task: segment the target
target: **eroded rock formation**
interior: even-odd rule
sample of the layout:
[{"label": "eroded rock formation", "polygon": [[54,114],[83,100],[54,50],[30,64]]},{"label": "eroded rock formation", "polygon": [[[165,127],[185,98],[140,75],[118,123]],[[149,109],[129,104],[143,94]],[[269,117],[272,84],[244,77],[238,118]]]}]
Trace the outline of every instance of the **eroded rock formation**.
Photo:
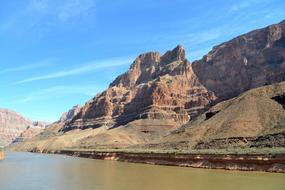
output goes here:
[{"label": "eroded rock formation", "polygon": [[74,106],[68,111],[62,114],[62,115],[59,121],[56,122],[58,123],[62,123],[67,122],[73,119],[74,116],[78,114],[81,108],[79,105],[75,105],[77,106]]},{"label": "eroded rock formation", "polygon": [[224,100],[234,97],[247,90],[257,87],[283,81],[285,80],[285,20],[279,24],[272,25],[262,29],[256,30],[240,36],[222,44],[217,46],[200,60],[193,63],[193,71],[198,77],[200,81],[208,90],[213,91],[218,98]]},{"label": "eroded rock formation", "polygon": [[102,126],[114,127],[126,124],[131,121],[139,119],[154,119],[173,120],[181,125],[186,123],[193,117],[205,110],[213,101],[217,102],[234,97],[247,90],[257,87],[285,80],[285,22],[270,26],[263,29],[253,31],[217,46],[200,60],[196,61],[191,65],[185,57],[185,49],[180,45],[161,56],[157,51],[139,55],[135,60],[128,71],[115,79],[110,85],[108,89],[88,102],[86,104],[71,121],[67,123],[65,130],[71,130],[75,128],[94,128]]},{"label": "eroded rock formation", "polygon": [[37,135],[43,131],[49,123],[39,121],[33,122],[30,120],[25,118],[19,114],[11,110],[5,109],[0,109],[0,146],[6,146],[13,142],[21,142],[24,140],[29,139]]},{"label": "eroded rock formation", "polygon": [[138,119],[159,119],[175,121],[181,125],[188,122],[191,117],[200,113],[216,98],[213,93],[207,90],[199,81],[192,69],[191,65],[185,57],[185,49],[180,45],[161,56],[159,52],[152,52],[140,55],[135,60],[128,71],[115,79],[110,85],[108,89],[85,104],[78,114],[67,124],[66,130],[70,130],[76,128],[86,128],[90,127],[95,128],[104,125],[110,127],[114,127],[126,124],[131,121]]},{"label": "eroded rock formation", "polygon": [[[268,143],[272,146],[282,145],[285,118],[284,105],[285,84],[280,82],[285,80],[285,20],[283,22],[261,29],[250,32],[217,46],[200,60],[191,64],[185,57],[185,49],[180,45],[162,55],[157,52],[146,53],[137,57],[127,72],[119,76],[110,84],[109,88],[86,103],[83,107],[72,112],[71,117],[64,117],[61,122],[54,125],[32,141],[28,141],[21,145],[19,149],[32,150],[36,148],[40,150],[48,149],[55,150],[73,147],[84,148],[111,148],[140,147],[149,148],[154,147],[172,149],[206,148],[211,146],[215,148],[258,146],[266,147]],[[260,89],[248,90],[262,86],[266,86]],[[261,144],[257,144],[258,139],[263,139]],[[267,141],[275,137],[274,143]],[[74,129],[88,129],[86,130],[72,130]],[[275,84],[271,86],[264,85]]]},{"label": "eroded rock formation", "polygon": [[32,121],[26,119],[17,113],[13,111],[6,109],[0,109],[0,145],[3,146],[10,144],[13,140],[17,138],[21,133],[25,131],[28,127],[33,125]]}]

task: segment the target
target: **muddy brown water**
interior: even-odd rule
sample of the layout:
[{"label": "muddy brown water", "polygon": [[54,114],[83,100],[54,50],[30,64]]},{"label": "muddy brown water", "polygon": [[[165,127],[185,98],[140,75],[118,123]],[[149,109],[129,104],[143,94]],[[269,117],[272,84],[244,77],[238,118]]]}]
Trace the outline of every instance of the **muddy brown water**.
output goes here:
[{"label": "muddy brown water", "polygon": [[26,153],[7,153],[4,161],[0,161],[0,189],[3,190],[216,190],[285,190],[285,174],[258,172],[244,172],[236,171],[214,170],[152,165],[127,163],[79,158],[60,155],[49,155]]}]

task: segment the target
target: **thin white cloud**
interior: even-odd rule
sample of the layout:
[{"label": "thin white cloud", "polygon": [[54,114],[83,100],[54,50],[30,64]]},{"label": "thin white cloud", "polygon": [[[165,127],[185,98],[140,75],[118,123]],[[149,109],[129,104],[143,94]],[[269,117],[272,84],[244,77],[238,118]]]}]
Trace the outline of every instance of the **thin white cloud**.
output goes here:
[{"label": "thin white cloud", "polygon": [[270,2],[270,0],[240,0],[242,1],[237,1],[237,3],[233,4],[230,8],[230,12],[242,11],[240,10],[245,9],[247,8],[255,5],[258,4],[266,2]]},{"label": "thin white cloud", "polygon": [[269,9],[264,11],[264,18],[266,19],[270,19],[270,20],[278,18],[280,18],[280,20],[285,18],[285,12],[281,7],[281,9],[273,11]]},{"label": "thin white cloud", "polygon": [[87,96],[95,96],[97,92],[99,92],[103,90],[103,89],[104,88],[99,85],[93,84],[90,84],[86,85],[82,85],[78,86],[74,85],[64,86],[65,85],[54,86],[36,91],[31,94],[27,96],[22,98],[18,98],[14,103],[26,103],[34,101],[38,101],[42,100],[53,99],[70,96],[71,95],[77,94],[81,94]]},{"label": "thin white cloud", "polygon": [[94,11],[95,5],[94,0],[69,0],[59,8],[57,15],[56,15],[59,20],[63,22],[65,22],[76,17],[89,15],[89,14],[91,10]]},{"label": "thin white cloud", "polygon": [[220,37],[224,35],[226,31],[222,28],[224,27],[216,27],[218,28],[213,28],[206,31],[202,31],[189,34],[184,37],[185,38],[190,40],[188,40],[191,45],[194,46],[209,42],[213,41],[220,38]]},{"label": "thin white cloud", "polygon": [[92,72],[97,70],[102,69],[120,66],[132,63],[130,58],[120,58],[118,59],[114,59],[102,61],[93,61],[86,64],[81,65],[74,68],[60,71],[51,73],[44,75],[37,76],[28,78],[15,82],[14,84],[21,84],[36,81],[52,79],[66,77],[70,76],[79,75]]},{"label": "thin white cloud", "polygon": [[[94,83],[94,84],[90,83],[92,84],[78,85],[63,85],[53,86],[35,91],[24,97],[20,97],[13,101],[8,101],[11,103],[9,104],[14,104],[18,105],[21,104],[25,105],[25,104],[29,105],[32,103],[39,102],[37,103],[41,104],[46,101],[51,100],[58,100],[63,98],[70,97],[75,95],[78,96],[78,95],[82,97],[83,96],[87,98],[88,99],[95,96],[98,92],[100,92],[104,90],[104,86],[99,84],[99,85]],[[39,116],[31,114],[25,113],[23,113],[23,115],[35,121],[37,120],[42,121],[55,121],[57,120],[59,116],[54,116],[54,118],[47,118],[47,115],[43,116]]]},{"label": "thin white cloud", "polygon": [[47,59],[45,60],[39,61],[39,62],[27,65],[25,65],[14,67],[3,68],[0,70],[0,74],[2,74],[14,72],[24,71],[37,69],[42,68],[44,68],[54,65],[54,64],[56,61],[56,59]]},{"label": "thin white cloud", "polygon": [[24,103],[29,102],[33,100],[32,96],[28,96],[30,97],[27,97],[20,99],[14,102],[19,103]]},{"label": "thin white cloud", "polygon": [[21,9],[14,11],[10,17],[3,19],[0,25],[0,31],[5,32],[9,31],[21,26],[21,32],[28,31],[32,29],[39,30],[48,30],[47,28],[52,26],[56,26],[63,23],[65,24],[69,23],[73,23],[75,20],[80,21],[87,19],[93,18],[95,12],[94,10],[96,2],[95,0],[63,0],[59,1],[53,0],[29,0],[25,7],[21,7]]},{"label": "thin white cloud", "polygon": [[94,10],[95,6],[95,1],[93,0],[63,0],[59,1],[49,0],[31,0],[27,7],[29,11],[29,13],[37,13],[43,15],[50,16],[52,17],[58,21],[62,22],[66,22],[73,19],[77,17],[83,17],[89,15],[90,17],[90,13],[95,11]]}]

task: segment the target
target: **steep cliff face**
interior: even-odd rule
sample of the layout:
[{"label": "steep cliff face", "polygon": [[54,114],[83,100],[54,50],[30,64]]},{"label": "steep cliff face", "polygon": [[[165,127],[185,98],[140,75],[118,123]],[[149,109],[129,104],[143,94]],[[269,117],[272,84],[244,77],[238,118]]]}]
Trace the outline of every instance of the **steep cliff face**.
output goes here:
[{"label": "steep cliff face", "polygon": [[5,109],[0,109],[0,146],[6,146],[13,142],[21,142],[24,140],[29,139],[37,135],[43,131],[47,126],[48,124],[47,122],[43,122],[37,121],[33,122],[28,119],[25,118],[19,114],[11,110]]},{"label": "steep cliff face", "polygon": [[224,100],[234,97],[247,90],[257,87],[278,82],[285,80],[285,21],[281,22],[281,23],[269,26],[265,28],[253,31],[217,46],[200,60],[193,63],[193,71],[198,77],[200,81],[208,90],[213,91],[218,98]]},{"label": "steep cliff face", "polygon": [[10,144],[13,140],[17,138],[21,133],[25,131],[28,127],[33,125],[32,121],[26,119],[17,113],[13,111],[5,109],[0,109],[0,145],[3,146]]},{"label": "steep cliff face", "polygon": [[135,60],[128,71],[115,79],[110,85],[108,89],[87,103],[80,111],[67,125],[66,130],[70,130],[76,128],[95,128],[101,126],[115,127],[126,124],[131,121],[139,119],[161,119],[174,121],[180,125],[188,122],[192,116],[202,112],[208,104],[217,98],[201,84],[192,69],[192,67],[185,57],[185,51],[183,47],[179,45],[174,49],[161,56],[158,52],[152,52],[140,55]]},{"label": "steep cliff face", "polygon": [[76,128],[94,128],[102,126],[114,127],[126,124],[131,121],[139,119],[157,119],[172,120],[180,124],[184,124],[189,121],[192,117],[199,114],[214,101],[217,102],[234,97],[247,90],[268,84],[271,84],[285,80],[285,21],[238,37],[230,41],[217,46],[200,60],[190,64],[185,57],[185,49],[180,45],[162,55],[157,52],[152,52],[140,55],[135,60],[128,71],[114,80],[110,85],[108,89],[87,103],[71,121],[67,123],[66,131]]},{"label": "steep cliff face", "polygon": [[[270,144],[284,146],[284,118],[285,96],[284,83],[268,86],[241,94],[250,89],[279,82],[285,80],[285,20],[279,24],[260,29],[241,36],[217,46],[202,59],[191,64],[185,57],[185,49],[180,45],[162,55],[156,51],[140,55],[135,60],[128,71],[115,79],[110,85],[108,89],[92,99],[66,119],[54,125],[32,141],[28,141],[22,145],[23,149],[31,150],[36,147],[40,150],[49,149],[62,149],[70,147],[87,148],[109,147],[117,148],[135,146],[151,147],[155,145],[164,148],[203,148],[211,147],[215,148],[235,146],[266,146]],[[88,129],[86,130],[72,130],[74,129]]]}]

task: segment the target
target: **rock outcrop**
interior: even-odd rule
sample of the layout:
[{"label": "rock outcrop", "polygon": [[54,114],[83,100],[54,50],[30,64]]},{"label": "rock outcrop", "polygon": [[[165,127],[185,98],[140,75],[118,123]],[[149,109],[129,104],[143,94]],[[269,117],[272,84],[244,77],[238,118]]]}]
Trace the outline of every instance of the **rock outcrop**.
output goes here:
[{"label": "rock outcrop", "polygon": [[79,105],[75,105],[77,106],[74,106],[68,111],[62,114],[62,115],[59,121],[56,122],[58,123],[64,123],[72,120],[74,116],[78,114],[81,108]]},{"label": "rock outcrop", "polygon": [[285,80],[285,21],[281,22],[281,23],[269,26],[265,28],[253,31],[235,38],[234,39],[217,46],[200,60],[193,63],[193,71],[198,77],[200,81],[208,90],[213,91],[220,101],[235,97],[241,93],[253,88],[275,83],[280,82]]},{"label": "rock outcrop", "polygon": [[19,143],[32,138],[36,136],[42,132],[44,131],[45,127],[41,126],[28,126],[26,130],[22,132],[19,136],[14,139],[12,143]]},{"label": "rock outcrop", "polygon": [[15,112],[7,109],[0,109],[0,146],[5,146],[9,144],[18,137],[21,133],[25,131],[28,127],[33,125],[33,122],[27,119]]},{"label": "rock outcrop", "polygon": [[115,79],[110,85],[108,89],[91,100],[68,122],[65,130],[70,130],[78,128],[94,128],[102,126],[106,126],[111,128],[126,124],[137,119],[155,119],[172,120],[181,125],[186,123],[192,118],[196,116],[202,112],[214,102],[217,102],[235,97],[241,93],[253,88],[282,81],[285,80],[285,21],[238,37],[230,41],[217,46],[201,60],[195,61],[192,65],[185,57],[185,49],[180,45],[162,55],[157,52],[152,52],[140,55],[135,60],[128,71]]},{"label": "rock outcrop", "polygon": [[[185,57],[185,49],[180,45],[162,55],[157,52],[146,53],[137,57],[127,72],[119,76],[110,84],[109,88],[86,103],[82,108],[76,109],[66,116],[58,123],[53,125],[44,133],[33,140],[21,145],[22,149],[31,150],[35,147],[40,150],[49,149],[53,150],[73,147],[86,148],[111,147],[115,148],[130,147],[141,147],[180,148],[195,148],[212,146],[215,148],[233,146],[265,146],[269,139],[275,138],[276,143],[268,142],[274,145],[282,145],[285,119],[284,113],[285,101],[285,95],[284,83],[277,83],[285,80],[285,20],[283,22],[261,29],[250,32],[217,46],[200,60],[191,64]],[[248,90],[270,84],[277,84],[247,92]]]},{"label": "rock outcrop", "polygon": [[67,123],[66,131],[78,128],[94,128],[104,126],[111,128],[126,124],[132,121],[140,119],[152,119],[169,120],[174,121],[180,125],[187,123],[191,117],[195,116],[204,111],[205,107],[215,100],[214,94],[206,89],[199,81],[192,69],[191,65],[185,57],[185,49],[180,45],[161,56],[159,52],[152,52],[140,55],[135,60],[128,71],[115,79],[107,90],[97,96],[85,104],[79,112],[71,121]]},{"label": "rock outcrop", "polygon": [[47,122],[43,122],[37,121],[33,122],[30,120],[25,118],[19,114],[11,110],[5,109],[0,109],[0,146],[6,146],[13,142],[21,142],[25,140],[29,139],[37,135],[43,131],[48,125],[48,123]]}]

